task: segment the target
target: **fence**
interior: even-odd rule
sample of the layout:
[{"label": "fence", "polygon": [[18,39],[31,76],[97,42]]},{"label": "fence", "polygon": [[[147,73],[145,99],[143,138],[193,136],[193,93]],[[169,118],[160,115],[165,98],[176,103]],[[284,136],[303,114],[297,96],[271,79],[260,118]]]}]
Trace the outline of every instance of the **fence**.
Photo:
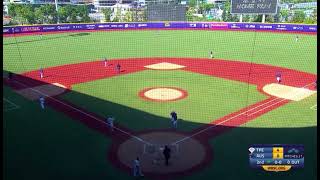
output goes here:
[{"label": "fence", "polygon": [[290,32],[313,33],[317,33],[317,25],[291,24],[274,24],[252,23],[241,23],[207,22],[149,22],[145,23],[110,23],[88,24],[67,24],[47,25],[25,26],[21,26],[3,27],[3,34],[8,34],[31,33],[69,31],[94,30],[114,30],[137,29],[160,29],[164,28],[171,29],[179,29],[212,30],[235,30],[244,31],[248,30],[261,31],[275,31]]}]

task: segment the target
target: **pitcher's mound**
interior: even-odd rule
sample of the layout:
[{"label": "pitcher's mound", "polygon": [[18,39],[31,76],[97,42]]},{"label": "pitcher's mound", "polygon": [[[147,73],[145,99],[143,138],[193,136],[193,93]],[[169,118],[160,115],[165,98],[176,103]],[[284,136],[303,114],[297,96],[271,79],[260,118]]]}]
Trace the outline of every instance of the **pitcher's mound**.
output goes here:
[{"label": "pitcher's mound", "polygon": [[[120,145],[118,151],[117,155],[121,163],[131,168],[132,168],[133,161],[136,157],[140,158],[142,172],[149,173],[163,174],[170,173],[180,172],[185,171],[189,169],[202,163],[206,156],[206,151],[204,146],[199,142],[195,139],[191,138],[176,145],[169,145],[172,143],[186,137],[185,135],[180,134],[173,132],[151,132],[153,133],[148,133],[138,136],[142,139],[151,143],[152,145],[145,144],[142,142],[132,138],[126,141]],[[164,157],[162,152],[164,147],[164,145],[168,145],[171,150],[171,157],[169,160],[169,166],[165,166],[165,162]]]},{"label": "pitcher's mound", "polygon": [[273,83],[272,84],[268,84],[263,87],[263,91],[273,96],[275,96],[281,98],[295,101],[299,101],[312,95],[317,92],[315,91],[304,88],[299,88],[285,85]]},{"label": "pitcher's mound", "polygon": [[169,87],[153,87],[151,88],[146,88],[139,92],[139,96],[144,99],[147,100],[152,101],[163,102],[170,101],[174,101],[179,100],[184,98],[188,95],[187,91],[184,90],[179,88]]}]

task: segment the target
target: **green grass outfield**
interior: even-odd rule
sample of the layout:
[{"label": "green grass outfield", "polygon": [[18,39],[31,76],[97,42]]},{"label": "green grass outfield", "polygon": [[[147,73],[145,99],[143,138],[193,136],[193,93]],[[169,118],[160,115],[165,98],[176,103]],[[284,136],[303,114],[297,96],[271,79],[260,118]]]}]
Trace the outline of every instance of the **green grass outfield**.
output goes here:
[{"label": "green grass outfield", "polygon": [[152,57],[209,57],[209,50],[213,50],[216,58],[253,62],[263,64],[268,64],[295,69],[307,72],[316,73],[317,36],[311,35],[300,35],[299,42],[295,42],[295,34],[253,32],[219,31],[195,31],[172,30],[168,31],[123,31],[84,33],[70,33],[45,35],[41,40],[39,36],[28,36],[13,38],[4,38],[4,69],[9,71],[20,72],[38,69],[41,67],[46,67],[95,60],[105,58]]},{"label": "green grass outfield", "polygon": [[[89,61],[103,58],[152,57],[208,57],[208,52],[213,49],[216,58],[268,64],[295,69],[316,74],[317,36],[301,35],[299,41],[295,42],[295,34],[209,31],[141,31],[78,33],[71,33],[44,35],[42,40],[37,36],[10,38],[4,38],[3,47],[4,52],[3,70],[18,72],[23,72],[45,67]],[[110,146],[111,139],[100,134],[67,117],[67,116],[48,107],[45,112],[40,110],[38,102],[31,102],[13,92],[5,86],[3,97],[18,105],[18,109],[4,112],[4,156],[4,179],[10,180],[33,179],[75,179],[79,180],[96,179],[131,179],[133,178],[112,166],[107,160],[107,150]],[[213,149],[213,162],[202,171],[197,172],[192,176],[177,178],[190,180],[207,179],[215,179],[232,180],[236,179],[253,180],[257,179],[288,180],[297,180],[302,178],[308,180],[315,180],[317,175],[316,151],[316,133],[317,120],[316,111],[309,108],[316,104],[317,94],[301,101],[289,103],[231,131],[209,141]],[[127,93],[136,94],[137,90],[145,86],[160,85],[170,85],[177,82],[187,90],[201,93],[194,83],[195,78],[199,86],[207,84],[207,95],[199,96],[209,105],[215,106],[212,117],[217,117],[246,105],[247,85],[217,78],[179,71],[172,75],[170,71],[146,71],[77,85],[73,87],[75,91],[63,97],[84,106],[88,101],[94,99],[99,100],[90,103],[89,108],[101,115],[110,113],[104,107],[114,107],[116,115],[125,112],[138,111],[155,119],[159,119],[156,124],[145,124],[149,126],[165,127],[164,121],[168,118],[166,113],[158,109],[154,109],[146,106],[153,103],[144,101],[137,97],[135,99],[117,98],[114,93],[127,87],[127,81],[144,78],[144,81],[137,81]],[[288,143],[305,144],[305,168],[300,170],[281,173],[268,173],[250,169],[247,148],[254,143]],[[186,115],[186,120],[191,120],[181,125],[186,131],[207,122],[211,109],[207,113],[198,112],[199,120],[192,114]],[[254,91],[255,87],[251,86],[249,90],[250,94],[249,102],[253,103],[264,96]],[[144,124],[139,124],[139,120],[134,122],[124,121],[123,123],[135,129],[141,129]],[[234,103],[219,107],[206,97],[212,98],[218,102],[222,102],[226,99]],[[210,90],[214,91],[227,89],[228,94],[215,94],[211,96]],[[197,107],[193,102],[200,103],[194,96],[191,103],[187,103],[190,108]],[[185,100],[175,102],[182,105],[189,101]],[[165,111],[171,109],[169,104],[163,107]],[[177,77],[189,77],[182,80]],[[139,102],[138,107],[133,105]],[[150,79],[146,78],[149,74]]]}]

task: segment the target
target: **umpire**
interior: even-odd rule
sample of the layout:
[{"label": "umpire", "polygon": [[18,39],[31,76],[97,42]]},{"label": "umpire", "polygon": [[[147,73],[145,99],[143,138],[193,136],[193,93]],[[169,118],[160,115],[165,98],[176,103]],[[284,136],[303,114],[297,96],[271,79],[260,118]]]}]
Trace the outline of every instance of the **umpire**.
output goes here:
[{"label": "umpire", "polygon": [[166,145],[163,151],[163,152],[165,159],[165,165],[168,166],[169,162],[168,162],[170,158],[170,154],[171,152],[170,148]]}]

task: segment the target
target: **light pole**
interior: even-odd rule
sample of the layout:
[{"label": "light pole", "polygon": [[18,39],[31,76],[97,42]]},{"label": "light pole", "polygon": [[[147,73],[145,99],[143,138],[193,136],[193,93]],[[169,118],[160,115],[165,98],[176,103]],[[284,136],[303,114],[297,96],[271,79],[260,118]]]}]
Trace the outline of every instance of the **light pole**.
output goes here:
[{"label": "light pole", "polygon": [[57,24],[59,24],[59,20],[58,9],[58,0],[55,0],[55,7],[57,14]]}]

